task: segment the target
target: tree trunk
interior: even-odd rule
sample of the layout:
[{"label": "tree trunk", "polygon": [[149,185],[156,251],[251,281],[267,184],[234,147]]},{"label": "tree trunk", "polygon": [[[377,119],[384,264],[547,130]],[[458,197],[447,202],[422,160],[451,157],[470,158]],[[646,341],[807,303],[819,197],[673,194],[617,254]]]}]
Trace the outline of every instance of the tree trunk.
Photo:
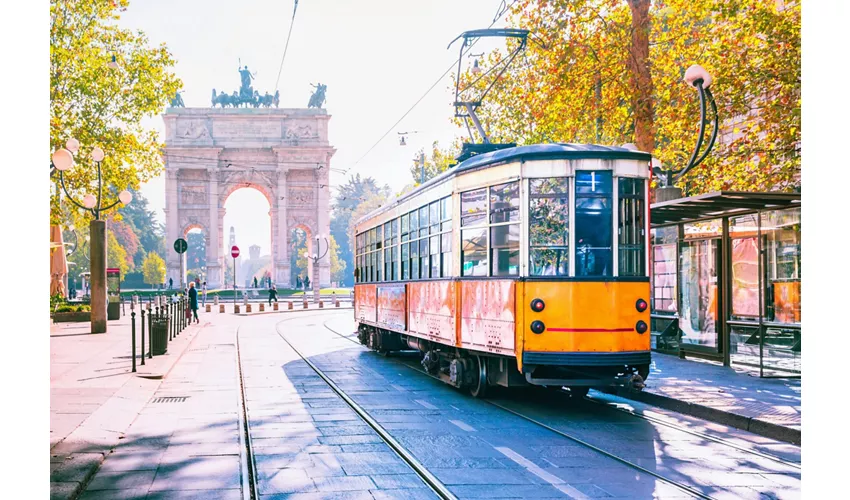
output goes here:
[{"label": "tree trunk", "polygon": [[639,150],[652,153],[655,147],[654,132],[653,97],[653,86],[649,63],[649,37],[651,26],[651,21],[649,15],[651,0],[627,0],[631,11],[632,21],[632,32],[629,58],[630,82],[633,89],[632,104],[633,106],[636,144]]}]

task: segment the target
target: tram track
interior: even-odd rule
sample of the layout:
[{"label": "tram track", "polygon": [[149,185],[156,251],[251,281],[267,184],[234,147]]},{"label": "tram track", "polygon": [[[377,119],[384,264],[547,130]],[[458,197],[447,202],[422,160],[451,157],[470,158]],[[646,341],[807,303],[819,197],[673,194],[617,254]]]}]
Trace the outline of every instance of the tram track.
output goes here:
[{"label": "tram track", "polygon": [[[394,453],[399,456],[426,485],[439,497],[445,500],[457,500],[456,496],[424,466],[415,458],[413,454],[402,445],[376,420],[362,407],[358,404],[323,371],[311,361],[280,331],[280,324],[299,318],[294,317],[285,319],[275,324],[275,331],[282,340],[322,379],[369,427],[373,429]],[[330,328],[324,325],[329,330]]]},{"label": "tram track", "polygon": [[[571,441],[638,471],[652,476],[665,483],[698,498],[711,499],[712,497],[676,480],[671,479],[585,441],[576,436],[553,427],[530,416],[491,400],[484,399],[482,401],[534,424]],[[613,404],[597,400],[591,397],[584,398],[589,403],[657,424],[734,449],[737,451],[773,461],[793,469],[801,470],[800,463],[790,461],[737,444],[725,439],[713,436],[653,417],[641,414],[621,408]],[[345,335],[328,326],[330,319],[322,323],[324,327],[336,335],[361,347],[365,347],[359,341],[354,339],[356,335]],[[426,372],[419,367],[398,358],[396,362],[416,372],[437,380],[443,381]],[[562,389],[559,393],[566,394]]]}]

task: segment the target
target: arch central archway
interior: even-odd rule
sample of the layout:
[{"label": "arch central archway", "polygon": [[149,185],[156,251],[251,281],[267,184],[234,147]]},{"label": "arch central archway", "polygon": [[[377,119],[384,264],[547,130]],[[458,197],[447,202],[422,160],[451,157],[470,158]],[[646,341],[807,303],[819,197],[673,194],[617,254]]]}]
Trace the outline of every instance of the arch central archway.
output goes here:
[{"label": "arch central archway", "polygon": [[[169,108],[163,116],[166,128],[165,166],[166,170],[166,194],[167,274],[177,283],[185,283],[185,276],[180,274],[180,259],[172,247],[175,240],[186,235],[191,229],[200,228],[205,235],[206,273],[209,289],[225,286],[225,261],[230,258],[228,228],[224,226],[225,203],[233,192],[246,187],[253,188],[263,194],[269,205],[271,244],[269,249],[272,280],[280,287],[288,286],[290,279],[289,248],[292,228],[299,227],[310,235],[329,234],[329,162],[335,151],[327,141],[327,128],[330,117],[324,109],[235,109]],[[316,275],[322,285],[330,284],[330,258],[326,256],[319,263]],[[241,255],[248,256],[250,241],[240,245]]]},{"label": "arch central archway", "polygon": [[[220,226],[228,232],[228,239],[224,241],[221,251],[225,258],[225,284],[230,288],[233,284],[233,271],[235,263],[236,281],[239,287],[252,286],[252,279],[255,275],[266,287],[269,283],[264,279],[266,270],[272,278],[275,274],[274,264],[275,260],[274,248],[272,244],[275,224],[275,211],[271,210],[271,196],[268,191],[250,183],[235,185],[222,193],[222,205],[225,209]],[[240,249],[240,257],[235,261],[229,257],[231,248],[235,243]]]}]

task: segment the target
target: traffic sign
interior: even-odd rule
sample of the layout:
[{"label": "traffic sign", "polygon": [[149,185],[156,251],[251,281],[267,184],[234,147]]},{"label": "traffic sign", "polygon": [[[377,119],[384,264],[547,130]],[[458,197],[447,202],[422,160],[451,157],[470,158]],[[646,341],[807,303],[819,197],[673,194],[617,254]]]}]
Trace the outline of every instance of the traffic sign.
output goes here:
[{"label": "traffic sign", "polygon": [[174,243],[174,247],[175,251],[179,254],[185,253],[187,251],[188,245],[186,240],[182,238],[178,238]]},{"label": "traffic sign", "polygon": [[231,254],[234,259],[238,257],[240,255],[240,251],[238,247],[235,244],[231,249]]}]

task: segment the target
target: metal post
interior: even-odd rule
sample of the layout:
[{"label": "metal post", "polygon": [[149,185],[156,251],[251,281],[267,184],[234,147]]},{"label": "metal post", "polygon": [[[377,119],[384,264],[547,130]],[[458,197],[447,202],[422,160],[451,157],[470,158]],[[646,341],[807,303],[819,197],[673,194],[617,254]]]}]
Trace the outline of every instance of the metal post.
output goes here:
[{"label": "metal post", "polygon": [[144,308],[140,308],[141,316],[141,334],[140,338],[141,342],[141,365],[144,366],[145,364],[145,356],[146,358],[145,349],[145,312]]},{"label": "metal post", "polygon": [[148,356],[149,359],[152,359],[153,355],[152,350],[152,331],[153,311],[150,306],[152,305],[149,302],[148,313],[148,326],[149,344],[150,350]]},{"label": "metal post", "polygon": [[420,160],[421,176],[420,185],[425,183],[425,158],[424,149],[420,156]]},{"label": "metal post", "polygon": [[136,338],[135,317],[135,311],[131,311],[131,335],[132,341],[131,339],[132,353],[132,372],[136,372],[136,344],[135,340]]},{"label": "metal post", "polygon": [[234,291],[233,298],[234,309],[235,311],[236,301],[236,269],[235,256],[233,259],[233,287]]}]

